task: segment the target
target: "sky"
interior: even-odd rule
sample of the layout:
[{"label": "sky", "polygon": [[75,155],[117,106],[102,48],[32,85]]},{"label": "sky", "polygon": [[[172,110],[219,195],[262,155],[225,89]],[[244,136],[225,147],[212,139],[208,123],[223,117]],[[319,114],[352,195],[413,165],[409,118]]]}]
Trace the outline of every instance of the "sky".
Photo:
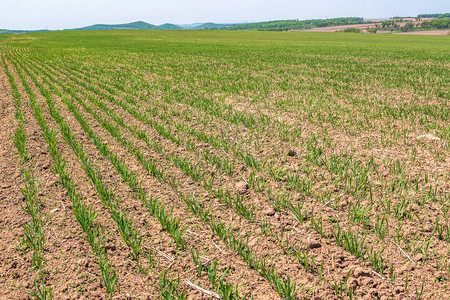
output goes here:
[{"label": "sky", "polygon": [[450,0],[373,0],[369,1],[359,0],[195,0],[182,0],[80,0],[0,0],[0,29],[20,29],[25,30],[46,29],[55,30],[80,27],[95,24],[115,24],[142,21],[157,25],[165,23],[185,24],[211,22],[222,23],[238,23],[291,19],[305,19],[343,17],[381,18],[396,16],[416,16],[423,13],[450,13]]}]

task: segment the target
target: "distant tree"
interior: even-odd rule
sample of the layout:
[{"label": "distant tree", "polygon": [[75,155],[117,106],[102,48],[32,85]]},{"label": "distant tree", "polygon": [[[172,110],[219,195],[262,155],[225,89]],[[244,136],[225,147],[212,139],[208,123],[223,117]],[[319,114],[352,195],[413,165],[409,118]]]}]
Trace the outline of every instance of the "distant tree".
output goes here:
[{"label": "distant tree", "polygon": [[357,28],[347,28],[342,31],[345,32],[360,33],[361,31],[361,29]]},{"label": "distant tree", "polygon": [[410,22],[406,23],[403,27],[400,27],[400,30],[404,32],[412,31],[414,27],[414,23]]},{"label": "distant tree", "polygon": [[447,19],[442,18],[441,19],[437,19],[431,20],[430,25],[431,23],[431,27],[433,27],[437,29],[445,29],[450,28],[450,18],[445,18]]},{"label": "distant tree", "polygon": [[309,29],[315,27],[324,27],[331,26],[344,25],[361,24],[366,23],[363,18],[350,17],[346,18],[321,19],[305,20],[301,21],[295,20],[285,20],[264,22],[245,24],[234,25],[228,29],[235,30],[251,30],[274,31],[278,31],[296,29]]},{"label": "distant tree", "polygon": [[442,14],[421,14],[417,16],[420,18],[435,18],[439,19],[446,18],[450,18],[450,13],[444,13]]},{"label": "distant tree", "polygon": [[395,24],[395,22],[393,21],[384,21],[381,23],[382,27],[387,28],[390,26],[396,25]]}]

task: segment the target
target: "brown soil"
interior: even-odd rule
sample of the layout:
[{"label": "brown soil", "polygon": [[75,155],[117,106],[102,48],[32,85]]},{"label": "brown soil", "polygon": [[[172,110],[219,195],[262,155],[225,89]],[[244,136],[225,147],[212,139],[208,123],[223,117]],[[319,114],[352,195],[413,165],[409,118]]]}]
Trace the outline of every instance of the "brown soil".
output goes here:
[{"label": "brown soil", "polygon": [[[169,268],[172,275],[182,274],[182,288],[187,291],[191,299],[203,298],[205,294],[184,284],[185,279],[209,290],[213,289],[205,278],[198,280],[190,251],[178,251],[168,235],[162,230],[161,226],[131,194],[109,162],[99,154],[73,116],[67,115],[67,110],[63,113],[82,144],[89,153],[93,163],[100,169],[109,186],[115,190],[118,197],[128,209],[140,231],[147,237],[144,247],[148,249],[157,249],[160,268],[152,276],[146,277],[139,273],[135,265],[128,259],[128,252],[120,239],[116,226],[98,200],[95,190],[79,165],[75,156],[60,137],[61,150],[71,170],[72,177],[79,183],[77,187],[87,204],[91,205],[100,214],[97,220],[109,233],[107,248],[115,250],[109,252],[109,258],[118,270],[119,278],[126,279],[121,281],[121,295],[151,299],[157,298],[159,272]],[[70,202],[63,189],[56,182],[55,175],[51,174],[52,180],[41,185],[40,189],[44,195],[53,195],[53,199],[43,199],[49,209],[54,207],[58,208],[51,216],[61,213],[69,215],[70,219],[56,216],[46,224],[54,238],[65,242],[46,245],[47,268],[53,272],[48,284],[53,286],[56,298],[76,298],[86,296],[90,298],[104,298],[105,294],[99,274],[98,266],[87,243],[83,240],[79,225],[75,220],[70,210]],[[199,221],[185,218],[187,207],[173,207],[174,215],[183,219],[183,226],[188,226],[189,244],[209,259],[219,260],[219,268],[232,267],[227,278],[231,285],[242,285],[241,293],[249,292],[261,299],[272,299],[278,297],[274,290],[256,274],[251,270],[247,269],[246,265],[219,240]],[[22,231],[20,225],[16,225],[17,233],[10,235],[11,229],[3,231],[10,238],[4,238],[11,246],[4,254],[13,261],[4,273],[5,281],[4,296],[8,298],[19,298],[32,288],[33,275],[26,257],[22,257],[14,247]],[[40,163],[35,171],[51,170],[51,158],[45,150],[45,144],[29,107],[26,111],[30,131],[34,133],[29,139],[38,141],[39,146],[31,142],[29,146],[46,155],[45,159],[41,156],[35,156]],[[136,165],[131,164],[133,169],[141,175],[147,191],[159,197],[170,208],[174,198],[179,198],[167,185],[163,186],[147,175]],[[5,226],[17,221],[17,213],[21,212],[18,204],[9,204],[8,208],[19,210],[5,216]],[[114,140],[107,139],[108,145],[122,157],[126,158],[126,150],[116,145]],[[47,120],[51,128],[58,131],[58,126],[46,111]],[[103,136],[108,136],[98,124],[93,124],[96,131],[101,132]],[[10,145],[9,153],[14,153],[11,136],[6,137]],[[43,99],[38,97],[40,104],[44,111],[48,110]],[[10,171],[18,170],[20,166],[11,164]],[[39,181],[44,181],[44,175],[34,174]],[[5,182],[5,190],[14,192]],[[25,90],[20,87],[21,94],[26,95]],[[8,107],[14,112],[12,101]],[[50,187],[58,188],[58,191],[46,189]],[[65,109],[61,102],[57,108]],[[51,226],[58,221],[64,223],[57,225]],[[20,265],[20,273],[14,270]],[[21,264],[15,263],[20,258]],[[131,163],[135,158],[129,157]],[[64,227],[57,230],[55,226]]]},{"label": "brown soil", "polygon": [[398,34],[415,35],[450,35],[450,31],[448,30],[428,30],[426,31],[413,31],[409,32],[395,33]]},{"label": "brown soil", "polygon": [[13,136],[16,124],[14,116],[15,111],[14,104],[10,91],[9,84],[2,68],[0,72],[0,100],[2,104],[0,115],[0,124],[1,128],[0,133],[0,154],[2,158],[0,161],[0,176],[1,180],[0,203],[2,213],[0,219],[0,225],[1,255],[2,264],[0,265],[1,279],[1,289],[2,297],[7,297],[8,290],[14,289],[18,285],[25,284],[24,276],[24,272],[17,272],[18,269],[21,270],[24,263],[17,254],[17,252],[13,247],[17,245],[18,237],[21,233],[21,226],[23,223],[24,214],[19,205],[21,199],[19,186],[21,179],[19,157],[11,154],[15,152],[12,136]]},{"label": "brown soil", "polygon": [[[31,158],[27,165],[32,171],[35,178],[39,185],[39,196],[42,202],[41,212],[43,216],[46,239],[44,253],[46,259],[45,268],[51,275],[47,281],[47,285],[52,285],[55,295],[59,298],[78,298],[85,293],[89,293],[91,298],[103,298],[102,286],[98,280],[98,268],[87,243],[80,232],[80,227],[76,221],[71,210],[70,202],[64,190],[58,183],[58,178],[52,171],[52,159],[48,152],[39,127],[32,117],[31,109],[26,105],[21,106],[26,116],[27,144]],[[16,248],[19,244],[19,239],[23,234],[22,226],[29,218],[21,209],[22,198],[19,189],[22,185],[20,173],[6,179],[4,184],[9,184],[10,188],[2,191],[2,197],[6,197],[2,204],[2,230],[2,239],[7,247],[2,253],[2,259],[10,263],[2,264],[2,272],[3,276],[1,292],[1,298],[16,299],[26,298],[27,293],[32,290],[36,271],[31,270],[30,253],[24,255]],[[7,174],[15,169],[16,174],[20,169],[17,155],[9,155],[16,152],[10,133],[15,127],[4,128],[1,133],[7,133],[9,137],[1,146],[7,146],[10,154],[5,156],[14,158],[15,162],[10,162],[2,171]],[[10,109],[15,110],[10,94],[3,103],[8,103]],[[2,68],[1,79],[2,84],[8,84]],[[19,88],[24,98],[27,99],[24,89]],[[1,124],[12,124],[13,120],[8,121]],[[7,183],[12,179],[15,183]],[[1,90],[6,92],[10,88]]]},{"label": "brown soil", "polygon": [[[331,250],[332,252],[331,253],[336,253],[333,251],[338,251],[338,253],[343,253],[339,249],[339,248],[332,244],[329,244],[327,241],[321,240],[320,236],[315,235],[311,236],[311,234],[308,238],[308,241],[302,241],[302,243],[307,244],[308,244],[310,239],[313,237],[317,242],[312,243],[310,244],[317,245],[315,244],[327,245],[327,247],[323,248],[321,248],[327,251],[323,258],[320,254],[316,254],[322,259],[326,259],[331,257],[332,258],[329,264],[330,265],[335,265],[335,255],[329,253],[330,249],[337,249],[335,250]],[[270,222],[277,223],[292,224],[292,219],[286,219],[286,221],[283,221],[284,217],[281,216],[267,211],[267,208],[264,203],[265,203],[263,199],[257,201],[258,202],[254,204],[256,205],[261,205],[261,207],[257,209],[260,210],[269,217],[274,216],[276,217]],[[390,257],[392,262],[399,261],[398,266],[400,269],[400,267],[403,263],[404,257],[400,251],[396,250],[394,243],[389,245],[390,250],[385,254],[389,257]],[[239,128],[241,129],[236,129],[236,135],[238,131],[241,135],[239,136],[235,135],[235,139],[245,139],[245,132],[246,132],[245,128]],[[331,218],[336,216],[336,211],[334,210],[329,210],[329,214],[323,211],[323,216],[326,216],[327,218]],[[414,269],[421,273],[425,274],[427,272],[426,268],[418,266],[419,267],[414,267]],[[229,133],[234,136],[234,128],[233,130],[234,125],[227,124],[227,125],[229,129]],[[250,198],[255,199],[252,201],[256,201],[259,197],[256,193],[254,195],[252,191],[250,191]],[[344,254],[338,254],[337,253],[338,257],[345,257],[345,260],[353,259],[351,257],[347,257],[344,251]],[[423,227],[423,234],[427,235],[427,232],[429,232],[429,228],[425,227]],[[273,149],[273,145],[268,144],[263,148],[268,149]],[[411,229],[417,227],[417,223],[411,223]],[[216,123],[219,128],[223,126],[225,126],[225,124],[221,125],[219,121]],[[242,169],[245,170],[245,166],[243,164],[242,166],[238,166],[238,169]],[[435,249],[437,250],[441,248],[442,247],[438,245],[434,245]],[[351,264],[344,264],[344,269],[345,271],[345,266],[350,266],[354,267],[355,266],[350,263]],[[347,200],[344,198],[342,199],[345,203],[346,202],[352,201],[351,198]],[[397,220],[393,219],[388,222],[395,224]],[[272,183],[274,188],[278,188],[279,187],[276,183]],[[145,128],[145,131],[149,132],[152,129],[148,128]],[[178,170],[177,176],[183,176]],[[316,208],[317,209],[322,209],[319,204]],[[133,118],[129,118],[130,122],[133,122]],[[213,128],[209,128],[209,131],[213,130]],[[399,287],[400,289],[401,285],[399,282]],[[203,145],[204,148],[207,145]],[[286,150],[286,153],[290,152]],[[192,159],[196,159],[193,156]],[[239,189],[238,185],[236,188]],[[357,260],[355,263],[358,264]],[[316,246],[312,247],[310,248],[316,248],[314,247]],[[295,159],[299,159],[299,156],[298,158]],[[120,111],[120,109],[117,110]],[[276,146],[279,147],[279,145]],[[176,172],[175,169],[174,172]],[[166,143],[165,141],[164,144]],[[345,256],[340,256],[343,255]]]}]

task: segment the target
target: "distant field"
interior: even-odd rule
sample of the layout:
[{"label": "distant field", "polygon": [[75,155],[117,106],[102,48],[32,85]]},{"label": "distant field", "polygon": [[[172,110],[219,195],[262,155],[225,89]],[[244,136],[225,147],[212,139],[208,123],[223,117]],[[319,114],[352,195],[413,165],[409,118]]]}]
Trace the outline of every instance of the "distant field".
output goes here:
[{"label": "distant field", "polygon": [[345,33],[218,31],[165,31],[113,30],[0,35],[1,166],[0,207],[1,274],[0,299],[36,298],[145,299],[449,299],[450,244],[450,55],[449,36],[376,35]]},{"label": "distant field", "polygon": [[427,31],[416,31],[400,33],[398,34],[416,35],[450,35],[450,30],[429,30]]},{"label": "distant field", "polygon": [[[375,27],[375,23],[367,23],[365,24],[343,25],[338,26],[318,27],[310,29],[305,30],[305,31],[318,32],[331,32],[342,31],[346,29],[353,28],[359,29],[363,31],[367,31],[367,28],[371,28]],[[295,29],[291,31],[302,31],[302,29],[295,30]]]},{"label": "distant field", "polygon": [[[358,29],[365,33],[367,32],[367,28],[371,28],[375,27],[374,24],[361,24],[359,25],[346,25],[338,26],[322,27],[314,28],[306,30],[291,30],[296,31],[319,32],[332,32],[343,31],[346,29],[353,28]],[[376,33],[383,34],[389,34],[416,35],[450,35],[450,30],[425,30],[421,31],[401,32],[393,32],[380,30]]]}]

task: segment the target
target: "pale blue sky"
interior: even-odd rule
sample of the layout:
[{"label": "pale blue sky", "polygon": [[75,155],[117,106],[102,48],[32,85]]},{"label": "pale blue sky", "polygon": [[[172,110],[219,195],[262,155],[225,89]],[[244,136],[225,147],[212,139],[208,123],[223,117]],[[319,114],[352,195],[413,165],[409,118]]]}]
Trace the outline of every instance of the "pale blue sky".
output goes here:
[{"label": "pale blue sky", "polygon": [[355,16],[367,18],[401,16],[415,16],[421,13],[445,13],[450,12],[450,0],[373,0],[369,1],[355,0],[203,0],[193,0],[189,1],[177,0],[76,0],[0,0],[0,28],[17,29],[59,29],[79,27],[99,23],[125,23],[139,20],[158,25],[164,23],[186,24],[208,22],[226,23],[231,22],[250,22],[283,19],[305,19]]}]

